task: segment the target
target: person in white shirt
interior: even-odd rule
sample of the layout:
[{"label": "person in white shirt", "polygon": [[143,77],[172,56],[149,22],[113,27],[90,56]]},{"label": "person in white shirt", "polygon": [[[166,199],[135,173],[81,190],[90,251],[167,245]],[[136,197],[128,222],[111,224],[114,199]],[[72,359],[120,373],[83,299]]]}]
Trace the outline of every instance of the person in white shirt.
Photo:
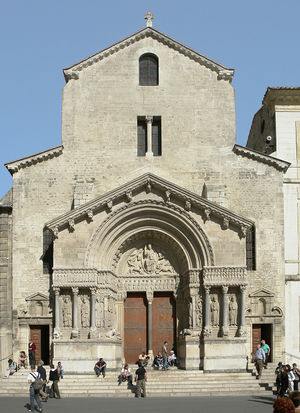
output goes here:
[{"label": "person in white shirt", "polygon": [[172,351],[171,349],[170,354],[168,357],[168,362],[171,367],[174,367],[176,364],[176,356],[173,350]]},{"label": "person in white shirt", "polygon": [[118,381],[119,379],[118,385],[121,385],[122,383],[122,381],[124,381],[128,380],[130,386],[132,386],[132,376],[130,368],[129,368],[127,363],[123,366],[125,367],[121,369],[121,374],[119,376]]},{"label": "person in white shirt", "polygon": [[8,362],[8,369],[7,369],[4,377],[7,378],[11,375],[15,373],[17,370],[17,366],[16,362],[15,362],[11,359],[9,359]]},{"label": "person in white shirt", "polygon": [[30,406],[29,412],[34,412],[35,410],[35,404],[34,402],[35,400],[38,406],[38,412],[43,412],[39,394],[39,390],[35,390],[33,386],[33,384],[37,378],[40,378],[40,374],[36,371],[36,367],[35,365],[31,365],[31,370],[27,377],[28,383],[29,384],[30,384],[29,390],[30,398]]},{"label": "person in white shirt", "polygon": [[295,379],[295,376],[291,367],[288,363],[286,366],[287,374],[288,372],[289,386],[289,392],[292,392],[293,390],[293,383]]}]

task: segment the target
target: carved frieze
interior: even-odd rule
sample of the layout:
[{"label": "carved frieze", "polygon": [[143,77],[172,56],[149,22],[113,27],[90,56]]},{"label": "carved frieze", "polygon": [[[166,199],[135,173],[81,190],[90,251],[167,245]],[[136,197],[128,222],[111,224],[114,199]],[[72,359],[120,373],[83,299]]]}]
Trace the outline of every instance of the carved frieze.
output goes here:
[{"label": "carved frieze", "polygon": [[247,272],[246,267],[218,267],[212,266],[214,267],[203,267],[203,281],[204,285],[211,286],[236,286],[247,285]]},{"label": "carved frieze", "polygon": [[53,269],[53,287],[71,287],[75,286],[80,287],[88,287],[97,286],[98,276],[98,271],[94,269],[87,269],[81,268],[83,269]]}]

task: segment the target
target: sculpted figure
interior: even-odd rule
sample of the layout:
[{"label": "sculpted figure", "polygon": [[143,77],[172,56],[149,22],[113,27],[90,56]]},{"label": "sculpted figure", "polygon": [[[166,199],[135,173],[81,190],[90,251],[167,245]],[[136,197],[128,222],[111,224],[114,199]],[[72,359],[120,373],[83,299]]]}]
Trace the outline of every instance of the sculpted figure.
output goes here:
[{"label": "sculpted figure", "polygon": [[201,297],[199,297],[197,298],[196,309],[196,324],[198,328],[202,328],[202,302]]},{"label": "sculpted figure", "polygon": [[128,270],[130,274],[137,273],[141,273],[143,269],[142,266],[142,261],[143,255],[141,250],[134,250],[129,257],[127,262],[128,268]]},{"label": "sculpted figure", "polygon": [[211,318],[211,322],[212,326],[218,326],[219,324],[219,304],[215,296],[213,296],[212,299],[210,306]]},{"label": "sculpted figure", "polygon": [[145,246],[144,249],[143,257],[144,259],[144,268],[146,272],[151,273],[155,272],[157,263],[157,255],[153,249],[151,244],[148,244],[148,246]]},{"label": "sculpted figure", "polygon": [[238,307],[237,302],[235,296],[232,296],[229,303],[229,325],[234,326],[238,325],[237,324],[237,317]]},{"label": "sculpted figure", "polygon": [[103,299],[100,298],[102,297],[97,297],[96,300],[96,323],[97,327],[103,328],[104,326],[104,306]]},{"label": "sculpted figure", "polygon": [[63,306],[62,310],[63,320],[63,326],[66,327],[71,327],[72,325],[72,320],[71,305],[71,301],[69,297],[67,296],[66,295],[63,299]]},{"label": "sculpted figure", "polygon": [[82,300],[81,309],[81,326],[84,327],[89,327],[89,303],[87,298],[86,297],[82,297],[81,302]]}]

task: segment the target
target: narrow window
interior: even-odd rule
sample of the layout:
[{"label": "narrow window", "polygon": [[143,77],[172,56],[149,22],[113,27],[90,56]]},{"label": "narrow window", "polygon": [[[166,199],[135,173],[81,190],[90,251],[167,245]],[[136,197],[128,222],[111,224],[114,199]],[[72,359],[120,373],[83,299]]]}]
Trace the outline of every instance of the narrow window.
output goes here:
[{"label": "narrow window", "polygon": [[247,270],[256,270],[256,259],[255,232],[255,228],[253,227],[248,231],[246,235],[246,262]]},{"label": "narrow window", "polygon": [[159,84],[158,81],[159,81],[158,74],[158,60],[157,56],[148,53],[141,56],[139,60],[139,84],[143,86],[154,86]]},{"label": "narrow window", "polygon": [[137,120],[137,156],[161,156],[162,152],[161,131],[161,117],[145,116],[140,116]]},{"label": "narrow window", "polygon": [[137,156],[145,156],[147,151],[147,127],[145,119],[139,118],[138,119],[138,126],[137,124],[138,129],[138,133],[137,152]]}]

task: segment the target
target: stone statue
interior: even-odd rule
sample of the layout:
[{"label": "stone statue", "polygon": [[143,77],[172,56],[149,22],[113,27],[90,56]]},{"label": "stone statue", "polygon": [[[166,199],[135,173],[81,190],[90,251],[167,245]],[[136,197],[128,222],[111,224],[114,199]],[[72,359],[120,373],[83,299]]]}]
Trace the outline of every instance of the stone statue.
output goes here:
[{"label": "stone statue", "polygon": [[202,301],[201,297],[197,297],[196,304],[196,324],[197,328],[202,328]]},{"label": "stone statue", "polygon": [[143,258],[143,262],[144,270],[148,273],[154,273],[155,271],[158,259],[157,255],[152,248],[152,246],[151,244],[147,244],[149,245],[144,247]]},{"label": "stone statue", "polygon": [[236,326],[237,324],[237,317],[238,307],[237,303],[236,298],[235,296],[232,296],[229,303],[229,325],[232,326]]},{"label": "stone statue", "polygon": [[219,324],[219,304],[215,296],[213,296],[212,299],[210,306],[211,318],[211,322],[212,326],[218,326]]},{"label": "stone statue", "polygon": [[89,303],[87,297],[84,297],[84,295],[81,299],[81,326],[84,328],[89,327]]},{"label": "stone statue", "polygon": [[96,325],[102,329],[104,326],[104,303],[102,298],[98,296],[96,299]]},{"label": "stone statue", "polygon": [[62,315],[63,317],[63,326],[66,327],[72,327],[72,316],[71,305],[71,301],[69,297],[67,296],[66,295],[63,299]]}]

